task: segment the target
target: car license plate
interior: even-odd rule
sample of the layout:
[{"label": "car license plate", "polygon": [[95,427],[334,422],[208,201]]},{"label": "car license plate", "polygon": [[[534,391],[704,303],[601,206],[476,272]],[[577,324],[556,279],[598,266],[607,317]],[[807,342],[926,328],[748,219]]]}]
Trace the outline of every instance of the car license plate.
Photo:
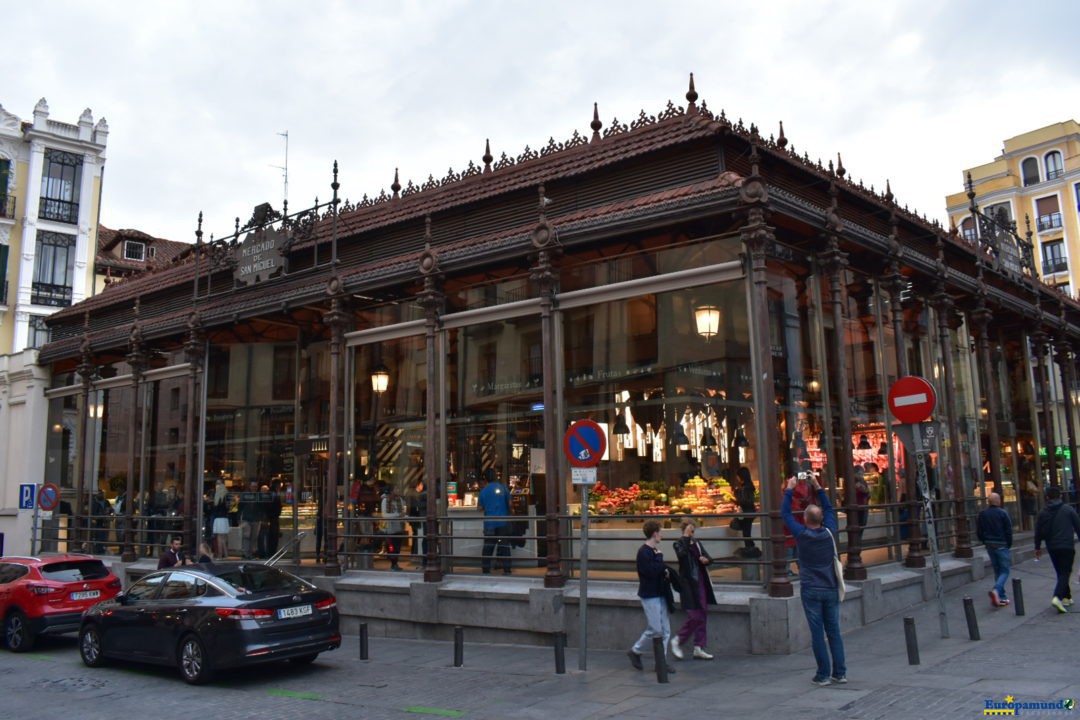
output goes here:
[{"label": "car license plate", "polygon": [[312,607],[310,604],[304,605],[278,609],[278,619],[286,619],[307,616],[312,614]]},{"label": "car license plate", "polygon": [[90,590],[88,591],[80,591],[71,593],[71,600],[84,600],[97,598],[101,595],[99,590]]}]

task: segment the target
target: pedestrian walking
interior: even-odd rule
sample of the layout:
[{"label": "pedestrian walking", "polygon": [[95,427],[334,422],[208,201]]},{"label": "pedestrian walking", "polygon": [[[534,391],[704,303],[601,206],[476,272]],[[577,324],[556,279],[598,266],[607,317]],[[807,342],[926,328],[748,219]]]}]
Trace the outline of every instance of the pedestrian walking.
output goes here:
[{"label": "pedestrian walking", "polygon": [[1013,532],[1012,521],[1007,511],[1002,508],[1002,500],[1000,494],[992,492],[987,499],[989,507],[980,512],[977,519],[977,537],[985,546],[994,572],[995,582],[994,588],[989,591],[991,604],[995,607],[1007,606],[1011,603],[1006,596],[1006,584],[1011,570],[1011,549],[1013,541]]},{"label": "pedestrian walking", "polygon": [[1063,503],[1061,489],[1052,485],[1046,492],[1047,504],[1037,518],[1034,538],[1036,559],[1041,558],[1041,547],[1044,542],[1057,576],[1057,580],[1051,603],[1060,613],[1066,613],[1073,603],[1069,582],[1075,556],[1074,537],[1080,538],[1080,517],[1072,506]]},{"label": "pedestrian walking", "polygon": [[682,524],[682,536],[675,541],[674,546],[679,568],[678,579],[683,608],[687,614],[687,618],[677,635],[670,639],[670,649],[673,656],[681,660],[684,656],[681,646],[693,637],[693,650],[692,655],[693,659],[711,660],[714,656],[707,651],[707,606],[717,604],[708,570],[712,559],[695,537],[696,525],[692,520],[684,520]]},{"label": "pedestrian walking", "polygon": [[669,614],[673,601],[670,582],[670,570],[665,566],[660,544],[662,536],[660,523],[654,520],[644,522],[643,530],[646,540],[637,553],[636,563],[639,582],[638,595],[646,617],[646,628],[628,652],[628,656],[633,667],[639,670],[643,669],[641,656],[651,645],[652,639],[658,637],[663,639],[664,656],[657,659],[657,663],[662,662],[666,663],[668,673],[675,673],[675,669],[667,662],[666,653],[670,637],[670,625]]},{"label": "pedestrian walking", "polygon": [[840,629],[838,587],[841,579],[837,577],[834,563],[836,523],[836,515],[825,491],[819,486],[815,477],[811,475],[806,481],[817,504],[811,502],[804,511],[801,525],[792,512],[793,498],[797,480],[793,477],[788,479],[781,506],[781,512],[785,525],[797,542],[801,584],[800,591],[802,604],[811,634],[812,648],[818,669],[810,682],[822,687],[837,683],[847,683],[845,651]]}]

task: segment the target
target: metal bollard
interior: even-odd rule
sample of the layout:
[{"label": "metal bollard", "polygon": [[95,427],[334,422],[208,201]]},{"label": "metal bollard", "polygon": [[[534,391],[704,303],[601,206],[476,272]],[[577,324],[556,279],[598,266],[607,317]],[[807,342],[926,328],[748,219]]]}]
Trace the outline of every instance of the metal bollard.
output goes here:
[{"label": "metal bollard", "polygon": [[555,668],[556,674],[565,674],[566,670],[565,663],[565,633],[557,632],[554,636]]},{"label": "metal bollard", "polygon": [[364,660],[369,660],[369,646],[368,623],[361,623],[359,631],[359,659]]},{"label": "metal bollard", "polygon": [[658,683],[668,683],[668,678],[666,654],[664,645],[664,641],[662,637],[653,637],[653,653],[656,673]]},{"label": "metal bollard", "polygon": [[916,665],[920,664],[917,638],[915,626],[915,621],[913,617],[904,617],[904,626],[907,649],[908,659],[910,665]]},{"label": "metal bollard", "polygon": [[963,602],[970,640],[975,641],[981,640],[974,604],[972,598],[968,597],[964,597]]},{"label": "metal bollard", "polygon": [[1025,614],[1022,586],[1022,580],[1018,578],[1013,578],[1012,583],[1013,595],[1012,602],[1017,616],[1024,616]]},{"label": "metal bollard", "polygon": [[463,630],[462,626],[454,626],[454,667],[463,667]]}]

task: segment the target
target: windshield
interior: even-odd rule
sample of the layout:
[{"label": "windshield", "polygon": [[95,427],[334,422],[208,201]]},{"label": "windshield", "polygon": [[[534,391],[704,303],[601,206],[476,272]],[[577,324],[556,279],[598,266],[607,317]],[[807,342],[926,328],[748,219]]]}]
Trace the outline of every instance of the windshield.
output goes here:
[{"label": "windshield", "polygon": [[269,592],[305,592],[315,588],[302,579],[272,567],[259,564],[243,565],[217,572],[217,577],[232,587],[240,594],[251,594]]},{"label": "windshield", "polygon": [[62,582],[73,582],[106,578],[110,572],[101,561],[93,560],[81,560],[52,563],[41,566],[40,571],[43,577],[50,580]]}]

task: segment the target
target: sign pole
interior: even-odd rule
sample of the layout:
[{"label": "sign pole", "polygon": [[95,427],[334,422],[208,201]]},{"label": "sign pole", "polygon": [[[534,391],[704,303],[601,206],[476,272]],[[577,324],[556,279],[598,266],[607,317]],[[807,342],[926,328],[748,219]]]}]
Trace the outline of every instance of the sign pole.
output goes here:
[{"label": "sign pole", "polygon": [[[915,456],[916,466],[917,492],[921,495],[923,515],[932,561],[932,569],[938,606],[942,638],[949,638],[949,632],[945,606],[934,514],[927,477],[926,456],[929,449],[925,443],[923,422],[930,417],[936,406],[936,391],[930,382],[919,376],[906,376],[898,379],[891,387],[888,394],[888,406],[892,414],[901,424],[894,429]],[[937,437],[937,424],[925,423],[926,438],[931,441]]]},{"label": "sign pole", "polygon": [[587,659],[587,639],[588,561],[588,538],[589,516],[588,491],[597,481],[597,466],[602,461],[607,448],[607,441],[604,429],[594,421],[586,419],[574,422],[565,433],[563,445],[564,452],[572,467],[572,485],[581,485],[581,532],[579,602],[579,670],[586,671]]},{"label": "sign pole", "polygon": [[936,530],[933,508],[928,483],[926,465],[926,449],[923,443],[921,428],[919,423],[914,423],[910,425],[912,435],[913,445],[916,452],[917,482],[922,501],[928,541],[931,553],[933,574],[936,596],[938,604],[941,638],[950,638],[945,606]]},{"label": "sign pole", "polygon": [[587,620],[588,586],[588,545],[589,523],[589,494],[590,486],[583,484],[581,488],[581,528],[580,551],[580,584],[579,607],[579,641],[578,666],[580,671],[585,671],[587,667],[587,635],[588,625]]}]

